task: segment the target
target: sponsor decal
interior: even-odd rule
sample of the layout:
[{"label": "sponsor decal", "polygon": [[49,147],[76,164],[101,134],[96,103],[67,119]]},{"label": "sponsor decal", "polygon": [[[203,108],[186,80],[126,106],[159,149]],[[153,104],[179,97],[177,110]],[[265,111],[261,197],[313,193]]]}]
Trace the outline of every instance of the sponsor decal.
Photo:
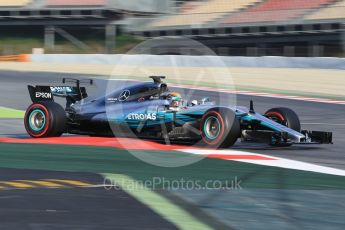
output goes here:
[{"label": "sponsor decal", "polygon": [[51,91],[54,93],[69,93],[73,92],[73,91],[72,87],[50,87]]},{"label": "sponsor decal", "polygon": [[114,102],[118,101],[118,98],[107,98],[107,101],[110,102]]},{"label": "sponsor decal", "polygon": [[155,113],[140,114],[136,113],[132,113],[127,116],[128,121],[129,120],[156,120],[157,118],[157,114]]},{"label": "sponsor decal", "polygon": [[35,94],[36,98],[38,98],[51,99],[52,98],[52,94],[50,93],[40,92],[36,92],[36,96]]}]

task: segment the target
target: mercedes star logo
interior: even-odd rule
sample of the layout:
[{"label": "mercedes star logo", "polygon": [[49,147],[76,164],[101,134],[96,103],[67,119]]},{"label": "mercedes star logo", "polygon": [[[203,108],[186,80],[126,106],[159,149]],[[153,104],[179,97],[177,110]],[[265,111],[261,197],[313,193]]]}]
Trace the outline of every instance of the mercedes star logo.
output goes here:
[{"label": "mercedes star logo", "polygon": [[122,92],[119,97],[119,101],[125,101],[129,98],[130,94],[130,91],[128,90],[126,90]]}]

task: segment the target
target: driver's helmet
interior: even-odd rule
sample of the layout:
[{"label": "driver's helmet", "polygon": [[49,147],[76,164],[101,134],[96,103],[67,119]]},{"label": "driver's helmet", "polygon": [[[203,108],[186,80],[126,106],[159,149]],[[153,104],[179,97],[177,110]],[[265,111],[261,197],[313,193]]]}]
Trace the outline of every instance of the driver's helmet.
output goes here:
[{"label": "driver's helmet", "polygon": [[169,94],[170,102],[171,100],[170,106],[173,107],[179,107],[181,103],[182,99],[181,94],[177,92],[173,92]]}]

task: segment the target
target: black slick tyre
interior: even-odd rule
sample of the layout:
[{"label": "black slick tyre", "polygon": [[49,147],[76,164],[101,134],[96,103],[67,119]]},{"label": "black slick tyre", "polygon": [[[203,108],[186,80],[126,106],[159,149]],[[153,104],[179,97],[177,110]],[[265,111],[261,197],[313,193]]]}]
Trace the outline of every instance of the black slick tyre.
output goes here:
[{"label": "black slick tyre", "polygon": [[207,111],[203,116],[200,123],[200,129],[201,133],[202,141],[206,146],[213,148],[227,148],[233,145],[237,140],[240,136],[240,125],[239,121],[236,117],[234,111],[224,108],[215,108]]},{"label": "black slick tyre", "polygon": [[38,102],[40,103],[35,103],[29,106],[27,110],[24,118],[24,122],[25,128],[27,132],[30,136],[35,138],[52,137],[57,137],[62,135],[66,130],[66,115],[64,109],[58,104],[54,102]]}]

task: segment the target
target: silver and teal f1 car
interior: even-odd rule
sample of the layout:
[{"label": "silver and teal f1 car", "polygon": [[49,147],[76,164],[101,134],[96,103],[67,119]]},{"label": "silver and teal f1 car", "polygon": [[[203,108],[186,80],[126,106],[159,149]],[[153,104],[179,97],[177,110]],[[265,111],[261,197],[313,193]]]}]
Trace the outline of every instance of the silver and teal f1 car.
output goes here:
[{"label": "silver and teal f1 car", "polygon": [[[288,146],[294,144],[332,144],[332,133],[328,132],[302,130],[298,116],[295,112],[287,108],[272,108],[264,114],[260,114],[254,111],[252,101],[249,108],[243,107],[231,107],[219,106],[207,100],[187,102],[177,93],[170,92],[167,84],[162,81],[165,77],[152,76],[153,81],[133,84],[119,88],[108,94],[98,98],[85,100],[88,96],[85,87],[79,87],[83,81],[72,79],[64,79],[63,83],[71,82],[77,86],[28,86],[30,95],[33,102],[26,111],[25,120],[25,127],[29,135],[36,138],[60,136],[64,133],[83,135],[100,136],[135,137],[158,140],[169,140],[169,143],[199,143],[214,148],[226,148],[232,146],[239,138],[244,142],[261,142],[276,146]],[[65,108],[54,102],[54,97],[66,97],[66,104]]]}]

